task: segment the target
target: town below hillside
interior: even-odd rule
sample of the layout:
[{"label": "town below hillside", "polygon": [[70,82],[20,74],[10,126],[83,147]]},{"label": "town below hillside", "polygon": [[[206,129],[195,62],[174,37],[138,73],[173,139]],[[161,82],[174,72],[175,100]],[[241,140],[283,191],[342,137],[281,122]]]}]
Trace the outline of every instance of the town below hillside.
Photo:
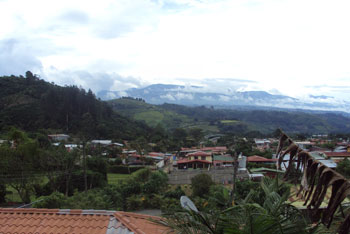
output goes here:
[{"label": "town below hillside", "polygon": [[[253,110],[226,110],[203,106],[191,107],[172,104],[152,105],[139,98],[126,97],[106,102],[97,99],[91,90],[86,91],[75,86],[63,87],[44,81],[28,71],[25,76],[12,76],[0,77],[0,155],[0,202],[2,207],[17,208],[71,209],[116,211],[125,212],[150,212],[162,217],[155,223],[164,227],[181,232],[184,220],[195,230],[209,228],[219,229],[208,233],[225,233],[221,230],[240,230],[244,227],[265,227],[268,233],[280,233],[271,227],[289,228],[305,234],[311,227],[320,232],[344,230],[348,214],[347,181],[350,176],[350,119],[344,115],[333,113],[311,113]],[[254,223],[244,223],[253,217]],[[249,214],[250,209],[256,216]],[[237,213],[245,215],[237,217]]]}]

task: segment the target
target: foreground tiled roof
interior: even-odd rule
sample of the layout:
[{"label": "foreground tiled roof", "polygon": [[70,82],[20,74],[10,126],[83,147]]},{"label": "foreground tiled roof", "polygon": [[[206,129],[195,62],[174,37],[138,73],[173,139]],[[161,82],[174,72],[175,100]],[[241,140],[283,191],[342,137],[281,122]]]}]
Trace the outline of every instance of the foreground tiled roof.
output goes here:
[{"label": "foreground tiled roof", "polygon": [[148,233],[157,234],[166,233],[167,229],[165,227],[159,226],[154,223],[150,222],[150,219],[160,219],[157,217],[148,215],[132,213],[128,212],[116,212],[114,216],[128,228],[136,233]]},{"label": "foreground tiled roof", "polygon": [[0,233],[69,233],[114,234],[129,234],[133,233],[138,234],[166,233],[166,229],[163,227],[149,221],[150,218],[155,219],[160,219],[160,217],[124,212],[89,210],[35,209],[18,209],[0,208]]}]

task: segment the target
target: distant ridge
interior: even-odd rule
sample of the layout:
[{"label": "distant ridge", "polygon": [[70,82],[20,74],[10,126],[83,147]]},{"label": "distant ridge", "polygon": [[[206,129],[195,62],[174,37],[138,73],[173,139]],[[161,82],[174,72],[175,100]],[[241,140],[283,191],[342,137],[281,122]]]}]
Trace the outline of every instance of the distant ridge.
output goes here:
[{"label": "distant ridge", "polygon": [[236,91],[225,91],[221,90],[209,91],[204,87],[198,86],[189,86],[165,84],[154,84],[149,86],[141,88],[134,88],[123,91],[111,91],[105,90],[98,92],[97,96],[103,100],[109,100],[126,96],[137,98],[141,98],[147,102],[153,104],[161,104],[168,103],[192,106],[201,106],[199,105],[213,106],[230,107],[234,106],[263,107],[295,109],[334,111],[350,112],[350,102],[336,100],[332,97],[323,95],[309,95],[307,99],[303,100],[298,99],[283,95],[279,95],[271,94],[265,91],[246,91],[242,92]]}]

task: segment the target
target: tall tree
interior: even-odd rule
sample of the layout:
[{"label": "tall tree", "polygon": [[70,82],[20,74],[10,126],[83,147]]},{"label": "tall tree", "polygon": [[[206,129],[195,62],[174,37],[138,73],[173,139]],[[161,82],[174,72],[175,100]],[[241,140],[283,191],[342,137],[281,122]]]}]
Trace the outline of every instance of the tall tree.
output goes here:
[{"label": "tall tree", "polygon": [[34,184],[35,184],[42,180],[43,176],[40,170],[39,159],[39,146],[38,142],[32,139],[28,138],[25,133],[17,129],[12,129],[9,135],[9,140],[12,144],[5,144],[0,147],[0,155],[2,164],[1,173],[1,177],[3,181],[17,191],[21,199],[25,203],[30,203],[30,196],[32,193]]}]

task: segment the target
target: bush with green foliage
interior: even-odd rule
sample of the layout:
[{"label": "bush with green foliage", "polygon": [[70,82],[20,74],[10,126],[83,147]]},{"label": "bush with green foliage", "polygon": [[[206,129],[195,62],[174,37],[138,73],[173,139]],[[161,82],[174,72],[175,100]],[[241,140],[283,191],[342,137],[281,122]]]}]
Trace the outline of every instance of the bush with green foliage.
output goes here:
[{"label": "bush with green foliage", "polygon": [[206,196],[209,192],[210,186],[214,184],[214,183],[211,178],[208,174],[200,174],[198,175],[197,175],[191,179],[191,183],[193,192],[192,196],[198,196],[202,197]]},{"label": "bush with green foliage", "polygon": [[174,189],[176,190],[171,190],[167,191],[164,195],[164,197],[169,198],[180,199],[182,195],[183,197],[185,194],[186,193],[182,190],[181,186],[178,186]]},{"label": "bush with green foliage", "polygon": [[141,169],[145,167],[136,167],[120,165],[111,165],[108,167],[108,171],[109,173],[124,174],[131,174],[136,171]]},{"label": "bush with green foliage", "polygon": [[144,198],[140,195],[133,195],[131,196],[126,199],[127,207],[128,210],[138,210],[142,208]]},{"label": "bush with green foliage", "polygon": [[64,195],[64,194],[58,192],[54,192],[50,195],[46,196],[42,196],[37,199],[38,202],[34,203],[33,206],[35,208],[39,208],[56,209],[61,208],[65,206],[67,202],[67,199]]},{"label": "bush with green foliage", "polygon": [[144,168],[139,170],[132,174],[134,180],[135,179],[137,182],[144,183],[149,179],[152,173],[152,171],[148,168]]},{"label": "bush with green foliage", "polygon": [[162,171],[156,171],[151,174],[149,178],[144,184],[142,188],[142,191],[147,194],[153,194],[160,193],[166,190],[167,188],[167,183],[168,179],[167,174],[166,174]]},{"label": "bush with green foliage", "polygon": [[[74,171],[71,176],[71,180],[69,184],[68,195],[73,195],[75,189],[76,190],[81,191],[85,190],[84,173],[82,170],[77,170],[79,171]],[[88,170],[86,173],[87,175],[87,181],[88,189],[103,187],[107,185],[107,182],[105,176],[98,172],[96,172]],[[65,175],[60,175],[62,176],[59,176],[53,181],[51,185],[46,185],[57,189],[60,193],[65,193],[66,187],[66,182],[65,184],[66,179]]]},{"label": "bush with green foliage", "polygon": [[343,175],[345,177],[349,179],[350,177],[350,160],[347,158],[346,158],[341,161],[337,163],[336,171]]},{"label": "bush with green foliage", "polygon": [[0,183],[0,204],[5,203],[6,201],[6,186],[4,184]]}]

